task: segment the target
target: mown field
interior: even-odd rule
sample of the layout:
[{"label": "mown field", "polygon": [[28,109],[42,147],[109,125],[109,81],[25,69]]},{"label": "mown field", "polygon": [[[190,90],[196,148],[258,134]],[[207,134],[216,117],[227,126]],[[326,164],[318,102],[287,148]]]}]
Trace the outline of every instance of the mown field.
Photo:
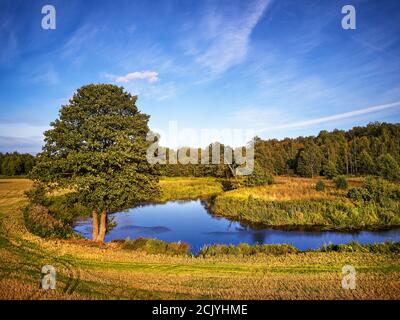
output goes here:
[{"label": "mown field", "polygon": [[[25,227],[21,209],[26,203],[23,192],[31,187],[31,181],[24,179],[5,179],[0,181],[0,299],[202,299],[393,299],[400,299],[400,258],[398,253],[344,252],[313,252],[291,253],[280,255],[268,255],[203,257],[150,255],[136,251],[124,250],[116,243],[100,245],[83,240],[42,239],[28,232]],[[40,287],[40,275],[41,267],[46,264],[52,264],[57,270],[57,290],[43,291]],[[351,264],[356,268],[357,274],[356,290],[346,290],[341,287],[342,267],[346,264]],[[178,198],[179,189],[187,188],[197,195],[195,179],[190,178],[187,183],[179,180],[162,181],[161,185],[169,184],[170,195],[174,195],[173,199]],[[211,193],[218,192],[218,182],[207,181]],[[164,193],[164,197],[168,200],[168,193]],[[203,179],[198,183],[205,183]]]}]

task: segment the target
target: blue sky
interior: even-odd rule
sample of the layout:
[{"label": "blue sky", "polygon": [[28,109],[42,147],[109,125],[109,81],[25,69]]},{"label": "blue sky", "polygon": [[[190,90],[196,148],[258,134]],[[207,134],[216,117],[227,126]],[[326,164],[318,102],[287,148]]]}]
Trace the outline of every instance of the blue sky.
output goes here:
[{"label": "blue sky", "polygon": [[[322,129],[345,129],[375,121],[400,122],[400,1],[348,1],[334,0],[312,1],[305,0],[193,1],[88,1],[78,0],[50,1],[0,0],[0,151],[38,152],[42,143],[42,133],[57,116],[61,105],[66,104],[76,89],[87,83],[112,83],[123,86],[132,93],[139,95],[138,106],[142,111],[151,115],[150,128],[166,131],[170,121],[176,121],[179,128],[254,129],[264,138],[278,138],[317,134]],[[346,4],[352,4],[356,9],[357,30],[344,30],[341,26],[341,8]],[[41,8],[47,4],[56,6],[56,30],[43,30]]]}]

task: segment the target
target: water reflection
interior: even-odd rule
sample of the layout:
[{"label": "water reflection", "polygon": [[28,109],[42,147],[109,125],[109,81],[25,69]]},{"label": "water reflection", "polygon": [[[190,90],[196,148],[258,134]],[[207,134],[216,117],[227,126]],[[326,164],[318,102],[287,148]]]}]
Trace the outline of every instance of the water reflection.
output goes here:
[{"label": "water reflection", "polygon": [[[331,243],[337,244],[352,241],[357,241],[361,243],[367,243],[380,242],[388,240],[395,241],[400,241],[400,229],[382,231],[340,232],[309,230],[270,229],[262,226],[235,221],[213,215],[207,211],[205,203],[199,200],[195,201],[170,202],[163,204],[140,205],[125,212],[110,215],[116,225],[106,236],[106,241],[129,238],[133,239],[140,236],[156,238],[167,241],[183,241],[190,244],[194,253],[206,244],[232,244],[247,243],[251,244],[262,243],[290,243],[300,249],[319,248],[324,244]],[[85,219],[77,223],[75,230],[89,239],[91,236],[91,219]]]}]

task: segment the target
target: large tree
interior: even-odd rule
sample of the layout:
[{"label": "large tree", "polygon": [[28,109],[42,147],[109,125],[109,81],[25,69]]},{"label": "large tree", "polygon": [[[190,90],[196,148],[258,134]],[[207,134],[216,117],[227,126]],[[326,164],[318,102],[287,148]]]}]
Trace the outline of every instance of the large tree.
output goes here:
[{"label": "large tree", "polygon": [[92,210],[93,224],[93,241],[104,241],[107,225],[107,213],[129,208],[139,202],[143,202],[156,196],[159,192],[158,185],[157,170],[146,160],[146,151],[150,143],[145,139],[149,131],[148,122],[149,116],[140,112],[136,106],[137,97],[125,92],[123,88],[108,84],[86,85],[78,89],[67,105],[61,107],[58,119],[51,123],[51,129],[45,132],[45,144],[38,158],[32,176],[35,180],[49,187],[66,188],[74,191],[75,199]]}]

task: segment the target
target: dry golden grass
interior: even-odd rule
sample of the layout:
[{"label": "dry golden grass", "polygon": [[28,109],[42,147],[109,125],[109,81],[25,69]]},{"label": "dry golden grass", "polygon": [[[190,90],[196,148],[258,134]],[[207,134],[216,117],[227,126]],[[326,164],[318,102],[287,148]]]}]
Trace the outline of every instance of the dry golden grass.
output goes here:
[{"label": "dry golden grass", "polygon": [[33,184],[31,180],[25,179],[0,179],[0,210],[4,210],[12,208],[17,206],[25,200],[24,193],[26,191],[30,189]]},{"label": "dry golden grass", "polygon": [[[52,239],[41,239],[31,234],[24,228],[22,214],[19,209],[24,203],[23,191],[32,186],[29,180],[9,180],[0,183],[0,299],[174,299],[210,298],[215,299],[387,299],[400,299],[400,274],[399,255],[391,254],[320,252],[311,252],[278,256],[263,255],[246,257],[238,257],[232,256],[200,258],[153,255],[123,250],[115,243],[96,245],[87,240],[72,241]],[[52,264],[57,270],[57,289],[53,291],[44,291],[39,288],[41,265]],[[344,264],[352,264],[357,270],[357,290],[345,290],[341,288],[341,269]]]},{"label": "dry golden grass", "polygon": [[[248,198],[250,195],[255,198],[259,198],[270,201],[280,200],[284,201],[289,200],[305,200],[328,199],[332,199],[337,198],[337,196],[344,193],[346,191],[340,191],[335,188],[333,181],[322,178],[302,178],[296,177],[276,176],[274,179],[274,184],[270,185],[254,187],[242,188],[225,193],[224,197]],[[325,190],[320,192],[315,190],[315,186],[318,180],[323,180],[326,186]],[[358,178],[353,178],[348,180],[350,187],[359,185],[362,181]]]}]

